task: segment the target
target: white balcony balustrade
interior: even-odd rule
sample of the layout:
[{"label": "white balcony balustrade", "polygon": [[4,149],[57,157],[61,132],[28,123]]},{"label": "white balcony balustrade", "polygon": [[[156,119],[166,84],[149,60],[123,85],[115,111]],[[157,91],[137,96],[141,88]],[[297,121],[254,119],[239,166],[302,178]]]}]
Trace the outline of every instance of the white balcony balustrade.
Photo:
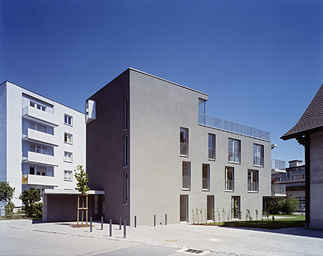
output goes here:
[{"label": "white balcony balustrade", "polygon": [[43,132],[29,128],[23,131],[23,139],[31,141],[39,142],[54,146],[58,146],[58,139],[54,135]]},{"label": "white balcony balustrade", "polygon": [[58,162],[57,158],[51,155],[49,155],[28,151],[27,156],[24,156],[23,159],[24,162],[40,164],[50,166],[58,166]]},{"label": "white balcony balustrade", "polygon": [[48,176],[46,176],[36,175],[27,174],[22,176],[22,184],[38,186],[48,186],[57,187],[58,185],[54,177]]},{"label": "white balcony balustrade", "polygon": [[22,109],[22,116],[25,118],[35,121],[40,121],[51,125],[58,126],[59,124],[59,120],[58,116],[54,115],[54,113],[52,109],[48,108],[46,108],[46,111],[41,110],[37,108],[29,106],[27,106]]}]

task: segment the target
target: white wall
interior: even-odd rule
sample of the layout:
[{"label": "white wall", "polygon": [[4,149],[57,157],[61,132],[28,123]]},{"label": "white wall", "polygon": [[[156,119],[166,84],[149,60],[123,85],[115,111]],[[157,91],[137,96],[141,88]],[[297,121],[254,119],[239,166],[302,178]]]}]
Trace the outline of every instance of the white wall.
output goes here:
[{"label": "white wall", "polygon": [[6,158],[7,150],[7,118],[7,105],[6,107],[7,99],[6,101],[7,88],[6,83],[4,83],[0,85],[0,146],[1,144],[0,151],[0,181],[6,181],[7,177],[7,156]]}]

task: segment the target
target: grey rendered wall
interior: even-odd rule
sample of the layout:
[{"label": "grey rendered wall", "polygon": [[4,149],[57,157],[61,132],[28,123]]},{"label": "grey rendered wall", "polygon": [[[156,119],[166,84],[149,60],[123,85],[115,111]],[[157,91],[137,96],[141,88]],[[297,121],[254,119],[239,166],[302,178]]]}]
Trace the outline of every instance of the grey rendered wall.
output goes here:
[{"label": "grey rendered wall", "polygon": [[7,143],[7,113],[6,115],[7,109],[6,90],[7,88],[6,83],[4,83],[0,85],[0,143],[1,147],[0,148],[0,181],[7,181],[7,157],[6,153]]},{"label": "grey rendered wall", "polygon": [[323,158],[322,159],[323,153],[323,132],[318,132],[320,133],[311,134],[310,137],[310,185],[310,222],[309,227],[313,229],[323,229],[323,210],[322,206],[323,200]]},{"label": "grey rendered wall", "polygon": [[86,149],[87,147],[86,170],[89,175],[89,185],[91,189],[105,190],[105,222],[112,218],[115,223],[119,222],[120,216],[129,223],[129,205],[123,205],[123,172],[126,171],[123,167],[123,136],[129,132],[123,130],[123,98],[128,96],[129,86],[129,76],[128,71],[126,71],[104,87],[90,98],[96,102],[96,119],[87,125]]},{"label": "grey rendered wall", "polygon": [[[270,196],[270,165],[271,159],[270,142],[267,142],[210,128],[198,126],[198,97],[207,99],[207,95],[175,85],[166,81],[136,71],[130,70],[130,112],[131,132],[130,155],[131,177],[130,183],[131,199],[131,220],[136,215],[138,225],[152,225],[155,213],[157,217],[157,224],[164,223],[164,215],[168,214],[168,223],[179,223],[179,204],[180,194],[189,195],[189,221],[193,222],[193,212],[196,208],[206,210],[206,201],[207,195],[215,195],[215,206],[221,213],[223,208],[229,213],[231,208],[231,195],[241,196],[241,210],[244,215],[246,209],[250,209],[254,219],[256,209],[261,213],[263,196]],[[228,163],[228,137],[241,140],[242,161],[240,165]],[[260,191],[256,193],[247,193],[247,175],[248,169],[259,169]],[[254,168],[253,163],[253,143],[262,144],[265,148],[265,168]],[[181,157],[179,139],[180,127],[189,128],[189,148],[190,152],[188,157]],[[235,167],[235,192],[224,192],[225,165]],[[182,191],[182,161],[191,161],[191,191]],[[209,192],[202,191],[202,163],[210,164],[211,188]],[[216,161],[209,161],[207,157],[208,144],[207,139],[208,133],[216,134]]]}]

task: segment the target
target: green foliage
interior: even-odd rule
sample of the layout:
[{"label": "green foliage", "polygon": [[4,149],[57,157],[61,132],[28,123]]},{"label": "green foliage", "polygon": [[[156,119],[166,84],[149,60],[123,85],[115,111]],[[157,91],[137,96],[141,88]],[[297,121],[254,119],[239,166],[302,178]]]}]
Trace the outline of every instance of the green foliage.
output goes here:
[{"label": "green foliage", "polygon": [[[39,213],[40,205],[36,203],[41,200],[40,194],[40,190],[38,189],[32,188],[29,190],[24,190],[19,197],[19,199],[21,199],[25,207],[25,212],[28,217],[33,217],[37,218],[39,217]],[[41,208],[42,208],[42,204],[41,203]]]},{"label": "green foliage", "polygon": [[35,202],[33,209],[33,213],[35,218],[40,219],[42,218],[42,214],[43,204],[42,202],[37,202],[36,204]]},{"label": "green foliage", "polygon": [[280,214],[278,213],[287,214],[291,214],[297,210],[299,202],[298,199],[297,199],[293,197],[288,197],[286,198],[272,198],[269,204],[269,206],[268,210],[270,214]]},{"label": "green foliage", "polygon": [[75,173],[74,175],[77,181],[76,188],[82,195],[85,195],[87,191],[91,190],[90,189],[87,184],[88,182],[88,175],[83,168],[83,166],[82,165],[78,165],[76,168]]},{"label": "green foliage", "polygon": [[10,187],[9,183],[7,182],[1,181],[0,184],[0,201],[11,202],[12,197],[13,199],[13,193],[14,195],[15,188]]},{"label": "green foliage", "polygon": [[5,207],[5,213],[6,217],[11,217],[13,213],[13,209],[15,208],[15,204],[11,202],[8,202],[6,206]]}]

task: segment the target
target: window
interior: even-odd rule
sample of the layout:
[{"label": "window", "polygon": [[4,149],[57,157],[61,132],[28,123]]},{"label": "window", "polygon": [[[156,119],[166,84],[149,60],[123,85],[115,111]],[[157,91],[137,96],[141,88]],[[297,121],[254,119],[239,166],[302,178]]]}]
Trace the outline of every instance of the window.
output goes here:
[{"label": "window", "polygon": [[46,176],[46,167],[34,166],[30,166],[30,174],[33,175]]},{"label": "window", "polygon": [[31,166],[30,169],[30,174],[33,175],[35,174],[35,167]]},{"label": "window", "polygon": [[240,141],[238,140],[233,139],[229,139],[228,142],[228,161],[231,162],[236,163],[240,163],[241,150]]},{"label": "window", "polygon": [[64,170],[64,180],[67,181],[72,181],[73,179],[73,172],[69,170]]},{"label": "window", "polygon": [[180,155],[188,156],[188,147],[189,143],[188,138],[188,129],[186,128],[180,128]]},{"label": "window", "polygon": [[128,122],[127,124],[128,120],[127,121],[128,117],[128,98],[126,98],[128,97],[124,98],[123,103],[123,130],[127,130]]},{"label": "window", "polygon": [[215,159],[215,135],[213,134],[208,134],[208,158],[211,159]]},{"label": "window", "polygon": [[255,166],[259,166],[263,167],[264,163],[264,147],[263,145],[253,144],[253,165]]},{"label": "window", "polygon": [[73,158],[72,160],[72,153],[70,152],[64,151],[64,161],[67,162],[72,162]]},{"label": "window", "polygon": [[259,185],[258,174],[258,170],[248,170],[248,192],[258,192],[259,190]]},{"label": "window", "polygon": [[190,190],[191,188],[191,163],[189,162],[184,162],[183,160],[182,165],[182,189],[185,190]]},{"label": "window", "polygon": [[129,173],[125,172],[123,174],[123,204],[127,204],[128,202],[128,193],[129,187],[128,174]]},{"label": "window", "polygon": [[34,101],[30,101],[30,106],[34,108],[36,108],[42,111],[46,111],[46,106],[43,105]]},{"label": "window", "polygon": [[64,123],[67,125],[72,126],[73,124],[73,117],[66,114],[65,113],[64,119]]},{"label": "window", "polygon": [[64,142],[70,144],[72,144],[73,143],[72,138],[73,138],[72,134],[66,133],[64,133]]},{"label": "window", "polygon": [[30,144],[30,151],[33,152],[43,154],[47,154],[47,147],[43,146],[36,145],[34,144]]},{"label": "window", "polygon": [[208,164],[202,164],[202,189],[205,190],[209,190],[210,188],[210,165]]},{"label": "window", "polygon": [[46,133],[47,131],[47,127],[43,125],[37,123],[31,122],[30,123],[30,129],[36,130],[39,131]]},{"label": "window", "polygon": [[226,167],[225,170],[225,190],[228,191],[233,191],[234,189],[234,168],[232,167]]},{"label": "window", "polygon": [[124,150],[123,155],[123,167],[127,167],[128,165],[128,137],[126,134],[124,137],[124,148],[123,152]]}]

